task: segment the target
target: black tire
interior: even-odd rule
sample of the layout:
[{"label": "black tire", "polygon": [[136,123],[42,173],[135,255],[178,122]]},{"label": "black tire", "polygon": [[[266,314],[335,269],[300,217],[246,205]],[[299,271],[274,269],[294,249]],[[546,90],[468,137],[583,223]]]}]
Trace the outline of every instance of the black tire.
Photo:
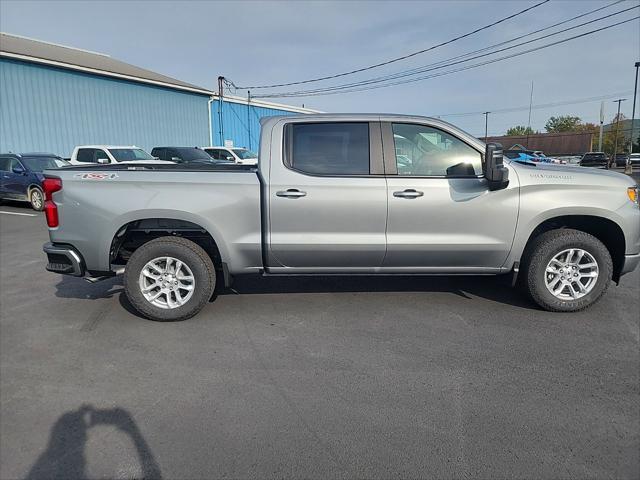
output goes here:
[{"label": "black tire", "polygon": [[29,193],[29,200],[32,208],[37,211],[44,211],[44,194],[42,190],[38,188],[33,188]]},{"label": "black tire", "polygon": [[[585,232],[572,229],[558,229],[549,231],[534,239],[526,254],[522,279],[523,285],[535,303],[547,311],[562,312],[573,312],[586,309],[600,299],[607,289],[611,281],[613,269],[611,255],[603,243],[595,237]],[[546,267],[553,257],[564,250],[572,248],[580,248],[589,253],[597,262],[599,271],[598,278],[591,291],[583,297],[573,300],[560,299],[553,295],[545,285]]]},{"label": "black tire", "polygon": [[[157,321],[176,321],[185,320],[194,316],[205,306],[211,297],[215,288],[216,280],[216,275],[213,263],[208,254],[197,244],[184,238],[167,236],[155,239],[146,243],[134,251],[126,266],[124,277],[124,283],[125,291],[130,303],[136,310],[149,319]],[[140,287],[139,280],[142,270],[149,261],[161,256],[168,256],[178,259],[191,269],[195,282],[195,286],[192,296],[181,306],[169,309],[156,306],[145,298]]]}]

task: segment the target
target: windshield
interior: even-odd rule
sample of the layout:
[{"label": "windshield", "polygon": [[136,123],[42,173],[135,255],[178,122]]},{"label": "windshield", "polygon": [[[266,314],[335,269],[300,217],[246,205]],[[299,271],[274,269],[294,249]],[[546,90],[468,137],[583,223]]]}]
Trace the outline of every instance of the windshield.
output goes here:
[{"label": "windshield", "polygon": [[34,172],[41,172],[46,169],[56,169],[65,166],[70,165],[70,163],[64,160],[54,157],[30,157],[26,158],[22,158],[21,161],[26,165],[28,169]]},{"label": "windshield", "polygon": [[109,149],[109,151],[118,162],[128,161],[147,160],[154,160],[154,158],[142,149],[134,148],[117,148],[113,149]]},{"label": "windshield", "polygon": [[177,152],[183,161],[194,161],[198,160],[210,162],[213,162],[213,160],[209,154],[202,150],[197,148],[176,148],[172,150],[174,150]]},{"label": "windshield", "polygon": [[233,149],[233,151],[239,158],[243,160],[248,159],[257,159],[258,155],[252,151],[251,151],[247,149]]}]

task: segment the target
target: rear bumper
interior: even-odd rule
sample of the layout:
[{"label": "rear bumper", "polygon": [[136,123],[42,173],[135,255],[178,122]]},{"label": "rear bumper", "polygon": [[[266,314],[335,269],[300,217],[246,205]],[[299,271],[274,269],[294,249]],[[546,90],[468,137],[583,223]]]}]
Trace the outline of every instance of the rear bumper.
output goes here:
[{"label": "rear bumper", "polygon": [[80,253],[72,247],[67,245],[57,245],[49,242],[43,245],[43,250],[47,256],[48,262],[46,266],[46,270],[56,273],[82,277],[85,273],[85,269],[84,262]]},{"label": "rear bumper", "polygon": [[621,275],[632,272],[637,268],[640,263],[640,253],[636,254],[630,255],[625,255],[625,260],[622,268],[620,274]]}]

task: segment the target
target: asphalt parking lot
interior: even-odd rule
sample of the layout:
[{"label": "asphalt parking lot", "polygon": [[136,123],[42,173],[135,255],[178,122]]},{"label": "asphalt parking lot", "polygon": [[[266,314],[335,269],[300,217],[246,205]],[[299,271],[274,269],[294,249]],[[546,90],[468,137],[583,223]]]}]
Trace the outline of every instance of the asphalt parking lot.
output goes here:
[{"label": "asphalt parking lot", "polygon": [[48,239],[43,216],[17,204],[4,205],[0,214],[0,478],[153,478],[176,479],[219,478],[602,478],[633,479],[640,477],[640,355],[639,351],[640,271],[626,277],[590,310],[574,314],[554,314],[541,311],[498,278],[395,278],[241,279],[190,321],[166,324],[147,321],[132,313],[118,280],[94,284],[45,272],[41,245]]}]

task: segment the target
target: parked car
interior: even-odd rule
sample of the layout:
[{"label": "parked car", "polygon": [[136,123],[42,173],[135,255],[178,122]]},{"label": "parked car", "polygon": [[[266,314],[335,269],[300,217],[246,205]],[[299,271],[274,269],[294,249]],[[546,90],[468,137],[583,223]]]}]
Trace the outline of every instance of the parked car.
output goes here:
[{"label": "parked car", "polygon": [[629,158],[629,154],[625,153],[619,153],[614,156],[613,154],[611,157],[610,164],[611,166],[620,167],[625,167],[627,163]]},{"label": "parked car", "polygon": [[243,148],[212,147],[203,147],[202,149],[210,155],[213,159],[223,161],[230,161],[238,164],[253,165],[257,165],[258,159],[258,155],[249,149]]},{"label": "parked car", "polygon": [[604,152],[589,152],[584,154],[580,162],[581,166],[587,167],[608,168],[609,164],[607,156]]},{"label": "parked car", "polygon": [[71,157],[69,160],[71,164],[76,165],[107,164],[113,164],[127,162],[157,163],[156,159],[141,148],[134,146],[118,146],[96,145],[85,145],[75,147]]},{"label": "parked car", "polygon": [[[263,118],[259,166],[201,164],[197,176],[178,165],[159,165],[137,171],[120,166],[100,166],[88,171],[77,167],[46,172],[45,191],[51,203],[47,213],[50,241],[44,246],[50,271],[97,279],[123,272],[125,291],[131,305],[148,318],[165,321],[190,318],[208,304],[219,278],[229,285],[233,275],[252,273],[295,275],[360,274],[512,274],[544,310],[568,312],[582,310],[597,301],[614,281],[640,264],[640,211],[637,186],[629,176],[614,172],[539,163],[504,161],[500,145],[486,144],[440,119],[396,115],[352,114],[321,114]],[[399,141],[411,165],[399,174],[397,151]],[[100,205],[100,215],[85,205]]]},{"label": "parked car", "polygon": [[17,154],[0,154],[0,199],[30,202],[33,209],[39,211],[44,209],[44,197],[42,183],[44,176],[42,171],[56,169],[70,164],[57,155],[46,153],[31,153]]},{"label": "parked car", "polygon": [[162,160],[170,161],[181,164],[194,162],[201,163],[211,164],[224,163],[231,164],[234,163],[226,160],[218,160],[214,159],[205,151],[197,147],[154,147],[152,150],[152,156]]},{"label": "parked car", "polygon": [[543,151],[535,151],[534,150],[533,155],[538,158],[538,161],[545,162],[545,163],[562,164],[566,164],[566,161],[560,158],[546,156]]},{"label": "parked car", "polygon": [[505,150],[503,155],[509,159],[524,162],[536,162],[538,161],[537,157],[533,156],[532,153],[527,153],[523,151],[517,150]]},{"label": "parked car", "polygon": [[570,155],[568,156],[564,156],[558,157],[560,161],[564,164],[571,165],[579,165],[581,161],[582,157],[583,156],[577,155]]},{"label": "parked car", "polygon": [[630,164],[633,166],[640,165],[640,153],[631,153],[629,157]]}]

